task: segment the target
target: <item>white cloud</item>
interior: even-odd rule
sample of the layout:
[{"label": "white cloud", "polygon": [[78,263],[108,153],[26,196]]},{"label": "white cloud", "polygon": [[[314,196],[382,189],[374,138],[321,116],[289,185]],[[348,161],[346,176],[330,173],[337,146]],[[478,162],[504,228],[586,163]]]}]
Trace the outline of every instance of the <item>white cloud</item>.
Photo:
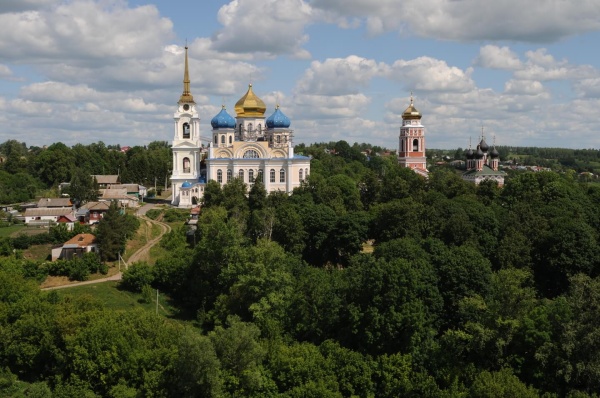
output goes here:
[{"label": "white cloud", "polygon": [[234,0],[219,9],[218,20],[224,27],[213,36],[214,48],[219,51],[238,53],[260,53],[270,56],[281,54],[287,54],[297,58],[307,58],[310,54],[301,46],[308,40],[308,36],[303,33],[305,27],[311,20],[311,8],[302,0]]},{"label": "white cloud", "polygon": [[409,31],[416,35],[444,40],[510,40],[532,42],[553,42],[565,37],[600,29],[600,3],[593,0],[579,2],[557,1],[546,1],[526,4],[519,0],[507,0],[499,2],[458,1],[438,0],[382,0],[375,2],[371,0],[313,0],[310,6],[340,17],[361,18],[365,22],[370,33],[375,34],[396,30]]},{"label": "white cloud", "polygon": [[538,95],[546,92],[541,82],[537,81],[517,80],[511,79],[505,83],[505,93],[509,94],[524,95]]},{"label": "white cloud", "polygon": [[356,94],[363,88],[367,86],[372,78],[376,76],[380,76],[387,68],[385,64],[353,55],[343,58],[326,59],[324,62],[314,60],[296,85],[297,92],[324,95]]},{"label": "white cloud", "polygon": [[456,67],[450,67],[445,61],[436,59],[429,57],[420,57],[412,60],[399,60],[395,61],[390,70],[390,77],[395,80],[401,81],[409,88],[421,91],[465,92],[473,89],[475,85],[470,76],[472,71],[470,68],[464,71]]},{"label": "white cloud", "polygon": [[104,63],[132,57],[151,57],[159,52],[166,40],[173,37],[171,20],[161,18],[155,6],[143,6],[135,8],[128,8],[120,2],[94,2],[90,0],[81,0],[62,4],[50,10],[29,11],[16,14],[0,14],[0,52],[5,60],[12,60],[21,63],[26,61],[49,62],[68,62],[72,65],[92,66],[101,59]]},{"label": "white cloud", "polygon": [[480,53],[475,62],[479,66],[486,68],[510,70],[514,70],[522,68],[522,63],[519,59],[516,53],[515,53],[507,47],[499,47],[495,45],[486,45],[480,48]]}]

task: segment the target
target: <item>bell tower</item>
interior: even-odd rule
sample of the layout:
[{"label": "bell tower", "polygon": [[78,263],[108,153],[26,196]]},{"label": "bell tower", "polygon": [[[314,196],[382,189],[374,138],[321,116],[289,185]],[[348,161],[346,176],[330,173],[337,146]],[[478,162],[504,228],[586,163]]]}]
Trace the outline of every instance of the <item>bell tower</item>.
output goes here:
[{"label": "bell tower", "polygon": [[427,178],[428,172],[426,165],[425,142],[425,131],[424,127],[421,123],[421,114],[414,105],[411,92],[410,106],[402,113],[402,125],[400,129],[398,160],[400,166],[410,168],[419,174]]},{"label": "bell tower", "polygon": [[178,102],[178,106],[174,116],[174,136],[172,145],[173,159],[173,167],[171,179],[172,187],[172,204],[178,205],[180,200],[180,191],[181,185],[185,182],[194,183],[198,181],[200,170],[200,120],[196,108],[196,104],[190,90],[190,83],[188,61],[188,48],[186,45],[185,50],[185,60],[183,86],[183,91]]}]

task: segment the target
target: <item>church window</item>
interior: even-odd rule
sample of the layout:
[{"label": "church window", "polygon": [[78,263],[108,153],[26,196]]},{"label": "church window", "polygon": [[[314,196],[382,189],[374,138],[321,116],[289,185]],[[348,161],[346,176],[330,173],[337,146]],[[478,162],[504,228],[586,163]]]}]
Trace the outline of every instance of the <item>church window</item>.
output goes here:
[{"label": "church window", "polygon": [[183,126],[183,138],[185,139],[189,139],[190,137],[190,127],[188,123],[184,123]]},{"label": "church window", "polygon": [[263,170],[261,169],[259,169],[257,174],[256,181],[263,182]]},{"label": "church window", "polygon": [[232,170],[230,169],[227,170],[226,182],[230,182],[230,181],[232,177]]},{"label": "church window", "polygon": [[243,154],[243,158],[249,159],[253,159],[258,158],[260,157],[257,151],[255,150],[248,150]]},{"label": "church window", "polygon": [[253,127],[252,123],[249,123],[248,126],[248,131],[251,132],[253,131]]},{"label": "church window", "polygon": [[306,168],[305,171],[305,178],[308,178],[308,174],[309,176],[308,172],[308,168]]},{"label": "church window", "polygon": [[263,132],[262,131],[262,125],[260,124],[258,124],[257,127],[259,133]]},{"label": "church window", "polygon": [[248,178],[250,183],[253,183],[254,181],[254,170],[250,169],[248,173]]},{"label": "church window", "polygon": [[232,143],[233,138],[230,134],[229,139],[229,144],[233,144]]},{"label": "church window", "polygon": [[280,143],[281,141],[281,137],[279,134],[277,137],[277,143]]},{"label": "church window", "polygon": [[405,152],[405,141],[403,138],[401,141],[401,150],[399,151],[404,152]]},{"label": "church window", "polygon": [[225,136],[223,135],[221,135],[221,144],[225,144]]},{"label": "church window", "polygon": [[271,183],[275,183],[275,171],[276,170],[272,169],[270,171],[270,181]]},{"label": "church window", "polygon": [[244,170],[239,170],[239,173],[238,174],[241,181],[244,181]]},{"label": "church window", "polygon": [[218,144],[218,137],[216,134],[214,137],[214,143],[217,144]]},{"label": "church window", "polygon": [[280,183],[284,183],[285,181],[285,171],[284,169],[280,169],[280,179],[279,177]]},{"label": "church window", "polygon": [[299,172],[299,181],[302,182],[303,180],[303,169],[300,169]]},{"label": "church window", "polygon": [[220,168],[218,171],[217,169],[217,182],[221,184],[223,182],[223,178],[222,171]]},{"label": "church window", "polygon": [[414,139],[413,142],[413,152],[417,152],[419,149],[419,143],[418,139]]},{"label": "church window", "polygon": [[186,157],[183,160],[183,169],[184,173],[189,173],[190,171],[190,159]]}]

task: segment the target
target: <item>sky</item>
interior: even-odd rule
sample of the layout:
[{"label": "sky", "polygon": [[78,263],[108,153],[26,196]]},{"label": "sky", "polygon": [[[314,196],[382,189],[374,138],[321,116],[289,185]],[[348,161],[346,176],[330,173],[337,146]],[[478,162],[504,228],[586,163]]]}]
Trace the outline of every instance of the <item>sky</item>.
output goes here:
[{"label": "sky", "polygon": [[278,106],[291,120],[295,144],[345,140],[397,149],[402,113],[410,103],[411,94],[425,126],[427,148],[446,149],[474,147],[483,133],[487,142],[501,145],[600,149],[600,0],[539,0],[527,2],[520,0],[158,0],[0,0],[0,143],[13,138],[30,146],[103,142],[108,145],[145,145],[153,141],[172,141],[174,134],[173,116],[183,89],[184,48],[188,44],[191,88],[201,120],[201,136],[211,138],[210,121],[224,105],[234,117],[234,105],[252,83],[254,91],[267,105],[266,118]]}]

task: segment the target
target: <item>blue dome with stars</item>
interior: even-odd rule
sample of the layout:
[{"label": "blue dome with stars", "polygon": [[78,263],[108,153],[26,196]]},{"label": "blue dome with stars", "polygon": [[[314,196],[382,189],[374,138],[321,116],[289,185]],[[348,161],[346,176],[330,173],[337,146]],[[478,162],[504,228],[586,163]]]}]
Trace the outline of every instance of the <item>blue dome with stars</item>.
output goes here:
[{"label": "blue dome with stars", "polygon": [[223,106],[221,111],[211,120],[211,124],[214,129],[225,128],[235,128],[236,122],[234,118],[226,112],[225,106]]},{"label": "blue dome with stars", "polygon": [[189,188],[193,185],[190,182],[186,181],[180,186],[183,188]]},{"label": "blue dome with stars", "polygon": [[266,123],[267,128],[289,128],[291,122],[289,118],[280,110],[279,106],[277,106],[275,111],[272,115],[267,118]]}]

